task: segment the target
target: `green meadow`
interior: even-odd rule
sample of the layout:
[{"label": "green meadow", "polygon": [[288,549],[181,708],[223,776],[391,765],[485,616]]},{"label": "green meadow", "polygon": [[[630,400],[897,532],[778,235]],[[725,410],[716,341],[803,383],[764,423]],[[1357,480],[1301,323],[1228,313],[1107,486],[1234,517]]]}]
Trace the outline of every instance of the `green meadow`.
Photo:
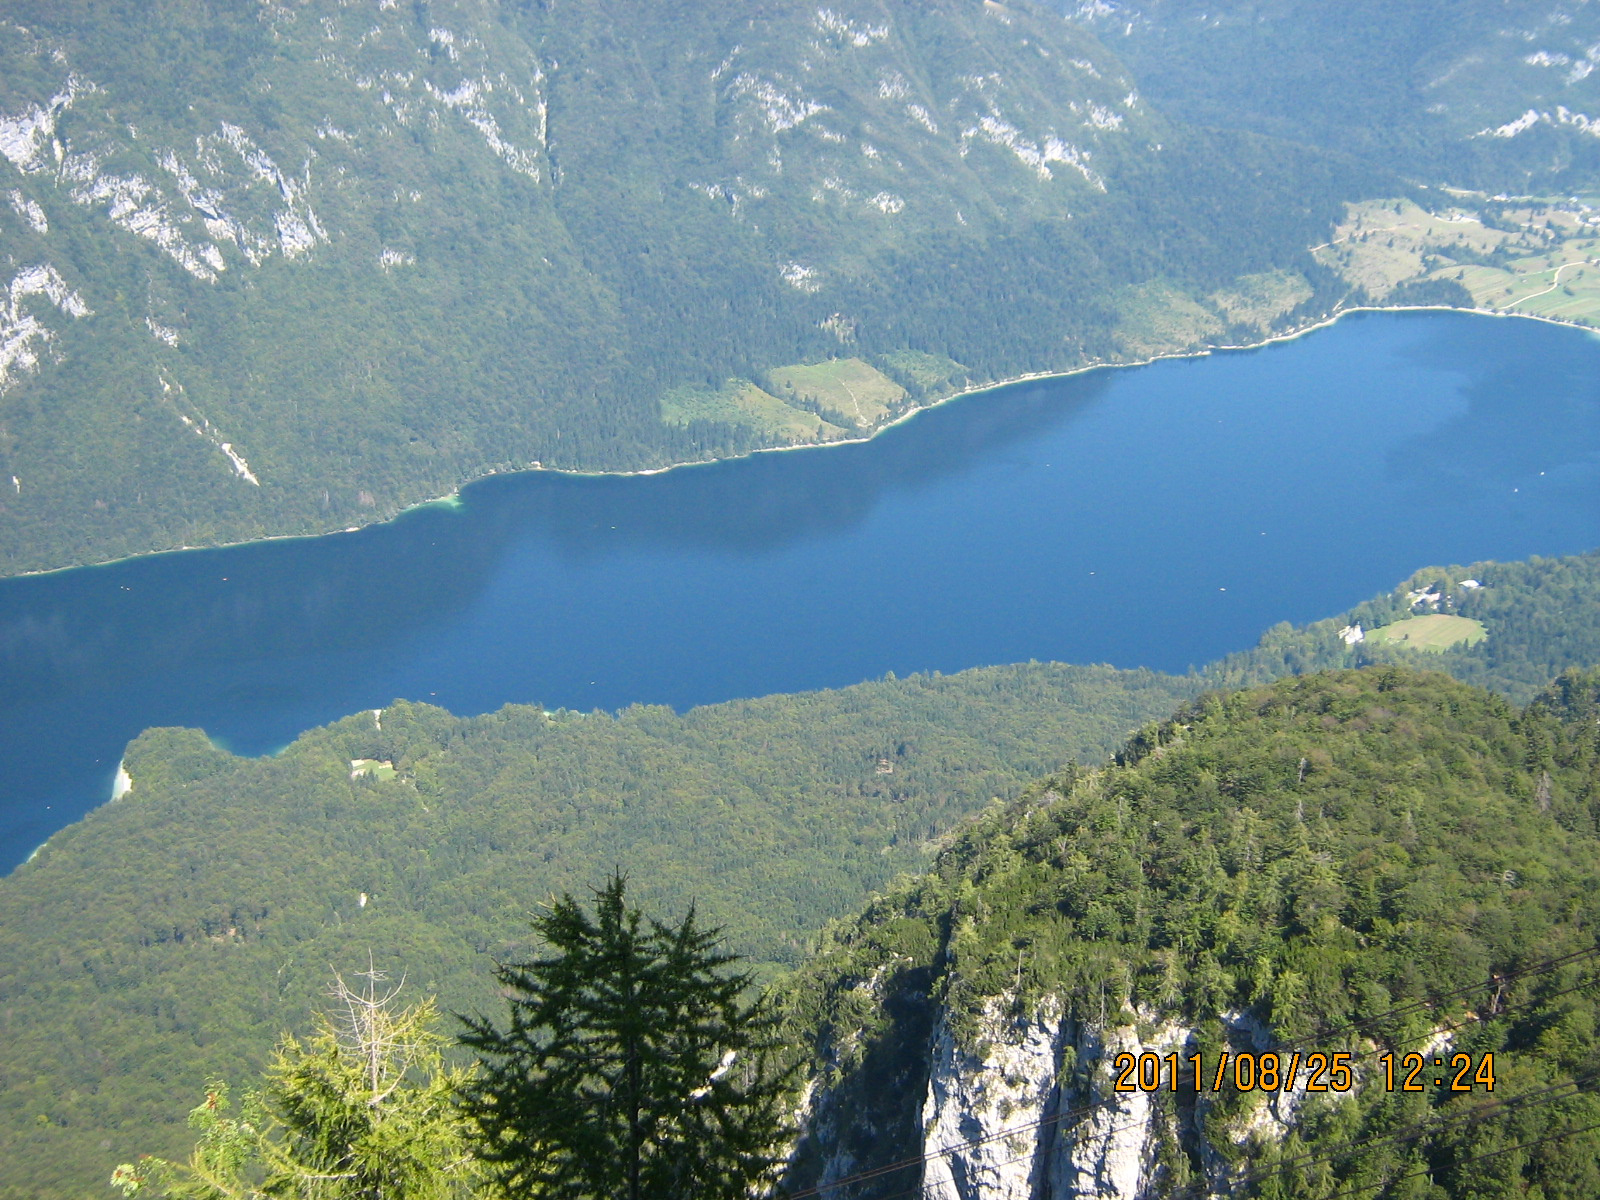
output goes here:
[{"label": "green meadow", "polygon": [[1367,632],[1365,640],[1419,650],[1440,651],[1460,644],[1473,645],[1487,638],[1487,631],[1482,621],[1449,614],[1429,614],[1409,618]]}]

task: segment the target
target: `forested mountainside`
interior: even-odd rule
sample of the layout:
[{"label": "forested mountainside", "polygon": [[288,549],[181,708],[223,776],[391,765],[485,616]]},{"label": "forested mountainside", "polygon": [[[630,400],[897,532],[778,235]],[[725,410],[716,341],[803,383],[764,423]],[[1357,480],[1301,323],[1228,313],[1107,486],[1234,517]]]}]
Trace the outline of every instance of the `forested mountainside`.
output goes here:
[{"label": "forested mountainside", "polygon": [[1350,285],[1310,257],[1354,200],[1399,194],[1397,181],[1318,148],[1168,122],[1143,97],[1144,84],[1086,30],[1046,8],[971,0],[847,0],[833,5],[429,2],[319,0],[201,5],[16,0],[0,25],[0,573],[45,569],[163,548],[336,529],[378,519],[490,471],[519,468],[633,469],[868,433],[912,406],[977,381],[1252,337],[1332,306]]},{"label": "forested mountainside", "polygon": [[769,968],[799,961],[813,932],[904,872],[927,864],[934,841],[964,817],[1074,758],[1098,762],[1133,728],[1166,713],[1197,688],[1193,680],[1106,668],[1026,665],[865,684],[837,691],[736,702],[687,712],[637,706],[615,716],[517,707],[466,720],[428,706],[400,703],[307,734],[275,758],[245,761],[213,748],[198,730],[151,730],[130,745],[124,762],[132,789],[52,841],[0,884],[0,1197],[82,1196],[136,1151],[176,1152],[185,1140],[182,1118],[208,1076],[253,1077],[281,1031],[301,1028],[322,1003],[330,963],[364,962],[368,949],[416,992],[458,1008],[492,1001],[491,960],[527,950],[527,916],[558,890],[580,893],[618,867],[631,875],[630,890],[657,912],[680,913],[696,900],[703,920],[726,926],[732,946]]},{"label": "forested mountainside", "polygon": [[1343,151],[1425,181],[1519,193],[1594,193],[1600,184],[1600,13],[1589,0],[1417,0],[1400,6],[1380,0],[1258,0],[1220,5],[1199,0],[1062,0],[1062,7],[1096,31],[1140,75],[1146,95],[1171,116],[1221,128],[1244,129]]},{"label": "forested mountainside", "polygon": [[[1143,736],[1104,771],[1065,773],[964,829],[930,872],[876,900],[860,920],[831,929],[817,959],[788,984],[796,1029],[814,1031],[809,1127],[791,1184],[852,1198],[928,1195],[944,1200],[1270,1196],[1284,1200],[1352,1194],[1581,1200],[1600,1192],[1596,950],[1600,891],[1600,673],[1569,673],[1526,709],[1447,677],[1382,667],[1302,677],[1231,695],[1207,695]],[[1314,1094],[1310,1055],[1349,1053],[1350,1081],[1324,1076]],[[1160,1066],[1159,1090],[1142,1091],[1119,1053]],[[1234,1074],[1246,1053],[1253,1073],[1278,1051],[1275,1081]],[[1407,1092],[1408,1052],[1424,1061]],[[1396,1055],[1393,1091],[1380,1055]],[[1235,1065],[1216,1083],[1224,1052]]]},{"label": "forested mountainside", "polygon": [[1374,170],[1392,170],[1414,185],[1410,197],[1352,204],[1333,236],[1316,246],[1316,258],[1349,288],[1349,304],[1465,306],[1600,326],[1600,11],[1585,0],[1426,0],[1397,6],[1380,0],[1257,0],[1219,5],[1195,0],[1056,0],[1080,24],[1098,33],[1144,83],[1144,95],[1168,116],[1219,131],[1248,132],[1351,157]]},{"label": "forested mountainside", "polygon": [[[1600,664],[1600,549],[1583,555],[1426,568],[1418,571],[1385,596],[1376,597],[1338,617],[1295,628],[1284,622],[1265,632],[1256,647],[1209,664],[1202,673],[1209,685],[1236,687],[1314,671],[1379,664],[1393,664],[1438,670],[1527,704],[1558,674],[1571,667]],[[1406,636],[1431,627],[1456,631],[1430,644]]]},{"label": "forested mountainside", "polygon": [[[399,703],[306,734],[278,756],[248,761],[214,748],[198,730],[150,730],[125,755],[128,792],[55,838],[0,886],[0,1199],[77,1195],[137,1149],[174,1153],[187,1137],[179,1122],[209,1074],[253,1077],[280,1031],[306,1029],[332,965],[364,960],[368,950],[421,993],[461,1007],[487,996],[490,959],[526,951],[526,915],[558,889],[581,893],[616,867],[631,873],[631,890],[657,912],[678,913],[692,900],[770,975],[802,961],[824,922],[850,913],[903,872],[925,869],[951,828],[995,802],[1012,802],[1035,778],[1101,760],[1138,727],[1133,753],[1149,751],[1157,722],[1204,687],[1368,662],[1440,667],[1523,697],[1529,678],[1600,660],[1600,553],[1569,558],[1427,570],[1339,619],[1270,631],[1259,647],[1187,678],[1035,663],[865,684],[837,691],[736,702],[675,715],[662,707],[586,714],[519,706],[465,720],[428,706]],[[1443,617],[1460,623],[1435,650],[1376,635]],[[1345,641],[1356,622],[1371,639]]]}]

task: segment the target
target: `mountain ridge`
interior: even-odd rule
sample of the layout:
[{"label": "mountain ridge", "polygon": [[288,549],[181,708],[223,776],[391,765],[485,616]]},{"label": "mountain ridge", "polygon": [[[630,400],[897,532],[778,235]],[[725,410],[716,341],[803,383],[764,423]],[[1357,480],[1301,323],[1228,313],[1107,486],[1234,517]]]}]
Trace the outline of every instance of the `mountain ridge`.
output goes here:
[{"label": "mountain ridge", "polygon": [[[789,1183],[866,1199],[918,1187],[940,1198],[1320,1196],[1431,1176],[1425,1195],[1585,1195],[1600,1172],[1596,1101],[1579,1087],[1594,1071],[1595,856],[1600,676],[1570,671],[1524,711],[1445,677],[1386,667],[1306,676],[1193,702],[1099,772],[1067,772],[965,827],[930,872],[875,899],[861,918],[832,927],[817,958],[786,984],[795,1029],[809,1038],[808,1124]],[[1223,1085],[1194,1074],[1166,1082],[1195,1053],[1206,1063],[1278,1052],[1348,1054],[1355,1082],[1318,1097],[1305,1084]],[[1380,1054],[1442,1054],[1495,1063],[1496,1122],[1487,1091],[1386,1085]],[[1161,1087],[1114,1085],[1122,1057],[1163,1063]],[[1528,1152],[1483,1179],[1479,1161],[1530,1143]],[[1546,1109],[1514,1116],[1519,1094]]]}]

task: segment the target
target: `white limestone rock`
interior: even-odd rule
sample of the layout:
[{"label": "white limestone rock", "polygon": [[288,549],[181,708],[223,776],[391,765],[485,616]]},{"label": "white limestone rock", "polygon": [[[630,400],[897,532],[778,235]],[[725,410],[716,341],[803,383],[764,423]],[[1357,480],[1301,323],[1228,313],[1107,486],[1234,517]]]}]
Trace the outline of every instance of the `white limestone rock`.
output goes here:
[{"label": "white limestone rock", "polygon": [[13,188],[8,193],[8,197],[14,210],[34,232],[43,235],[49,233],[49,224],[43,208],[35,201],[23,194],[20,189]]},{"label": "white limestone rock", "polygon": [[[1183,1053],[1193,1031],[1179,1023],[1144,1012],[1138,1025],[1101,1029],[1097,1024],[1063,1021],[1061,1001],[1049,996],[1025,1019],[1009,1018],[1010,997],[988,1000],[981,1017],[977,1049],[961,1047],[947,1025],[941,1025],[930,1052],[930,1074],[924,1110],[925,1195],[933,1200],[1142,1200],[1157,1182],[1156,1151],[1163,1132],[1149,1094],[1113,1091],[1113,1065],[1118,1054]],[[1084,1086],[1073,1087],[1065,1069],[1070,1048],[1072,1063],[1086,1065]]]},{"label": "white limestone rock", "polygon": [[927,1097],[923,1108],[925,1168],[923,1195],[932,1200],[1031,1200],[1037,1192],[1042,1143],[1050,1141],[1051,1126],[1038,1124],[1052,1114],[1057,1097],[1056,1077],[1060,1053],[1061,1021],[1058,1003],[1047,1003],[1031,1017],[1017,1022],[1004,1015],[1009,1001],[997,997],[987,1002],[982,1019],[981,1052],[962,1048],[947,1025],[941,1027],[932,1048]]},{"label": "white limestone rock", "polygon": [[1141,1013],[1141,1024],[1103,1029],[1095,1022],[1086,1022],[1079,1028],[1073,1047],[1078,1064],[1090,1064],[1088,1088],[1065,1097],[1062,1107],[1070,1111],[1089,1109],[1076,1123],[1063,1120],[1056,1131],[1049,1161],[1048,1193],[1052,1200],[1140,1200],[1151,1193],[1160,1128],[1149,1093],[1114,1091],[1116,1057],[1125,1052],[1137,1056],[1150,1052],[1160,1055],[1184,1051],[1193,1031],[1172,1020],[1158,1020],[1154,1013]]},{"label": "white limestone rock", "polygon": [[77,320],[92,314],[80,295],[69,287],[58,271],[50,264],[39,264],[21,270],[6,284],[0,304],[0,394],[4,392],[22,376],[36,372],[58,336],[57,331],[44,321],[38,299],[47,300],[59,313]]}]

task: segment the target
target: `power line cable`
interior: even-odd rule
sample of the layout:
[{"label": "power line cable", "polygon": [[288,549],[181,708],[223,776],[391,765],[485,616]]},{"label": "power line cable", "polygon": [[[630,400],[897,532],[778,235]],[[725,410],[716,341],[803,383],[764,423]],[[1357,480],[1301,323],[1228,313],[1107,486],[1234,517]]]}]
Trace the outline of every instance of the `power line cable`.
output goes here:
[{"label": "power line cable", "polygon": [[[1375,1148],[1387,1142],[1399,1143],[1416,1140],[1460,1126],[1470,1125],[1583,1095],[1594,1094],[1582,1090],[1580,1085],[1600,1078],[1600,1071],[1514,1096],[1452,1116],[1427,1118],[1401,1130],[1307,1151],[1290,1159],[1281,1160],[1266,1167],[1248,1171],[1229,1180],[1230,1187],[1250,1183],[1314,1166],[1359,1150]],[[1175,1193],[1167,1200],[1182,1200],[1187,1195],[1203,1195],[1190,1185],[1188,1190]]]},{"label": "power line cable", "polygon": [[[1004,1129],[988,1135],[815,1185],[787,1194],[787,1200],[807,1200],[826,1191],[890,1174],[897,1171],[1053,1124],[1075,1119],[1112,1104],[1115,1097],[1107,1098]],[[1344,1026],[1326,1027],[1318,1034],[1282,1043],[1285,1047],[1304,1044],[1385,1020],[1397,1015],[1405,1015],[1483,988],[1481,983],[1404,1004]],[[1540,960],[1513,971],[1492,974],[1488,984],[1496,985],[1518,979],[1535,977],[1600,955],[1600,945],[1546,960]],[[1594,985],[1595,981],[1587,981],[1554,995],[1507,1006],[1492,1016],[1497,1017],[1530,1003],[1542,1003],[1557,996]],[[1119,1132],[1136,1126],[1130,1125],[1109,1132]],[[1148,1124],[1153,1115],[1135,1124]],[[1464,1021],[1451,1028],[1459,1028],[1468,1022]]]},{"label": "power line cable", "polygon": [[[1456,1167],[1464,1166],[1503,1154],[1555,1141],[1600,1129],[1600,1122],[1579,1128],[1560,1132],[1529,1142],[1517,1143],[1458,1161]],[[1338,1200],[1372,1189],[1382,1189],[1404,1180],[1434,1174],[1432,1167],[1374,1184],[1366,1184],[1327,1196],[1322,1200]]]},{"label": "power line cable", "polygon": [[[1456,990],[1419,999],[1341,1026],[1325,1027],[1317,1033],[1303,1038],[1288,1040],[1280,1044],[1287,1047],[1305,1044],[1314,1040],[1325,1041],[1339,1034],[1362,1028],[1400,1016],[1404,1016],[1436,1006],[1439,1002],[1471,994],[1483,987],[1482,981]],[[1600,945],[1551,959],[1541,960],[1517,970],[1500,973],[1492,973],[1488,982],[1492,986],[1524,978],[1542,975],[1600,954]]]}]

